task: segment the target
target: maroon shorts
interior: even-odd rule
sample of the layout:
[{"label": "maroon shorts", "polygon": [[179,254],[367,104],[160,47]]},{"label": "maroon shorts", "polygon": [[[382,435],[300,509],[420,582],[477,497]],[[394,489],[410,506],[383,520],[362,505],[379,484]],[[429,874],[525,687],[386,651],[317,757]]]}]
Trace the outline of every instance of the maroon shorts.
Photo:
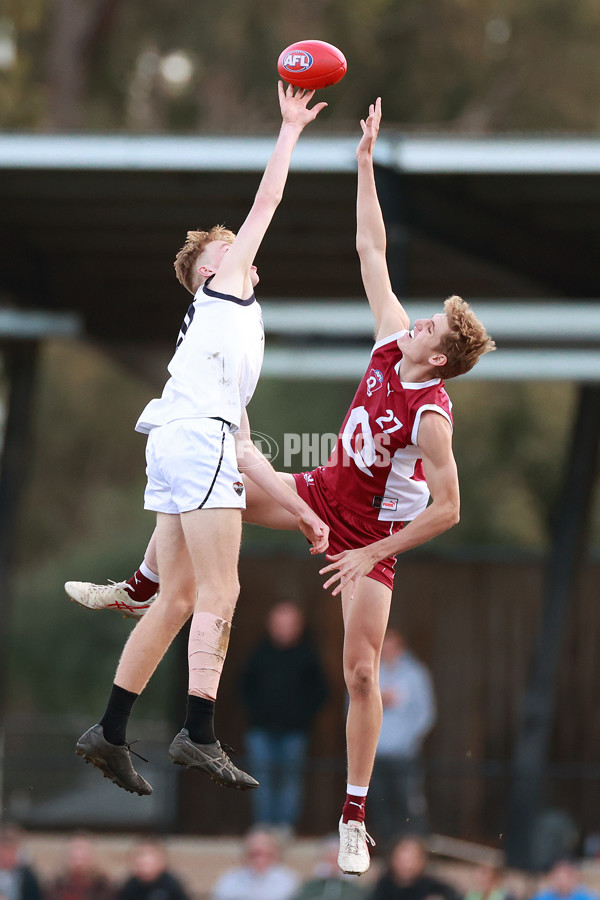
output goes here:
[{"label": "maroon shorts", "polygon": [[[323,483],[320,468],[313,471],[294,474],[298,494],[330,528],[328,554],[336,554],[345,550],[363,547],[399,531],[402,527],[403,522],[384,522],[374,519],[367,519],[339,505],[333,495],[327,492]],[[391,590],[393,588],[396,557],[388,557],[378,562],[367,576],[383,584]]]}]

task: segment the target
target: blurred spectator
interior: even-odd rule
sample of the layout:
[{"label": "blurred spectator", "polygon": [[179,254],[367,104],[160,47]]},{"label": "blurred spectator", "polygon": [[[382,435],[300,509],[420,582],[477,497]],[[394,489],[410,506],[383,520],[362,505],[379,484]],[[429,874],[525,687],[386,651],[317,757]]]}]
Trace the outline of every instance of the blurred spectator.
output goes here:
[{"label": "blurred spectator", "polygon": [[116,892],[104,873],[100,871],[96,863],[94,846],[92,840],[86,835],[80,834],[72,837],[67,844],[63,869],[49,885],[45,893],[46,900],[113,900]]},{"label": "blurred spectator", "polygon": [[337,861],[339,849],[339,837],[337,833],[324,839],[321,849],[321,857],[314,870],[313,878],[307,880],[293,900],[362,900],[365,896],[365,892],[356,883],[356,876],[343,874],[339,868]]},{"label": "blurred spectator", "polygon": [[294,603],[285,601],[277,604],[270,611],[267,620],[267,633],[250,657],[242,675],[242,694],[250,725],[246,738],[249,771],[260,781],[260,789],[252,793],[254,823],[294,830],[301,811],[303,776],[311,725],[318,710],[328,695],[326,679],[314,645],[306,633],[303,613]]},{"label": "blurred spectator", "polygon": [[570,860],[565,857],[556,861],[550,870],[544,887],[531,900],[598,900],[598,894],[580,883],[580,874],[576,865]]},{"label": "blurred spectator", "polygon": [[252,829],[244,840],[244,857],[242,866],[228,870],[217,881],[211,894],[211,900],[291,900],[299,887],[299,878],[296,872],[281,862],[281,847],[278,839],[273,832],[262,829]]},{"label": "blurred spectator", "polygon": [[41,892],[38,879],[32,867],[25,863],[22,853],[21,846],[22,833],[15,825],[0,825],[0,893],[8,900],[41,900]]},{"label": "blurred spectator", "polygon": [[473,887],[465,896],[465,900],[514,900],[513,896],[504,883],[505,871],[502,866],[495,866],[490,864],[477,866],[473,874]]},{"label": "blurred spectator", "polygon": [[583,853],[586,858],[600,858],[600,832],[594,831],[585,835],[583,842]]},{"label": "blurred spectator", "polygon": [[430,900],[443,898],[443,900],[459,900],[460,895],[449,884],[425,874],[426,858],[426,851],[422,841],[415,837],[404,837],[397,842],[391,851],[388,869],[376,884],[371,900]]},{"label": "blurred spectator", "polygon": [[373,819],[373,832],[376,838],[384,842],[404,833],[423,835],[427,833],[427,807],[419,756],[424,738],[434,725],[436,716],[434,692],[430,674],[425,666],[408,650],[403,636],[396,628],[389,628],[383,642],[380,669],[380,684],[383,707],[383,718],[369,795],[371,800],[370,808]]},{"label": "blurred spectator", "polygon": [[571,816],[563,810],[554,808],[545,808],[535,817],[531,833],[530,865],[533,870],[540,872],[548,871],[557,860],[569,858],[573,855],[579,842],[580,836],[579,828]]},{"label": "blurred spectator", "polygon": [[147,839],[140,842],[134,849],[132,857],[132,874],[125,883],[118,894],[118,900],[189,900],[187,893],[178,879],[168,868],[168,861],[166,851],[163,844],[157,840]]}]

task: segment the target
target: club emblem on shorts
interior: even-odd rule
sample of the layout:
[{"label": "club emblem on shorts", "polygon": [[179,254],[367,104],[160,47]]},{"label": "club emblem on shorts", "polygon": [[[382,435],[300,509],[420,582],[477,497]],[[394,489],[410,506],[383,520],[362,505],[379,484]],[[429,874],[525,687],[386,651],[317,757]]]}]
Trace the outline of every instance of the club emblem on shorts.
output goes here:
[{"label": "club emblem on shorts", "polygon": [[295,73],[304,71],[310,68],[313,63],[313,59],[310,53],[303,51],[302,52],[297,51],[286,54],[283,60],[283,67],[288,71]]},{"label": "club emblem on shorts", "polygon": [[366,384],[367,390],[367,394],[370,398],[375,391],[381,388],[383,381],[383,375],[381,371],[377,369],[371,369],[368,374]]},{"label": "club emblem on shorts", "polygon": [[237,495],[240,496],[243,494],[244,490],[244,486],[243,482],[239,481],[237,481],[233,483],[233,488]]}]

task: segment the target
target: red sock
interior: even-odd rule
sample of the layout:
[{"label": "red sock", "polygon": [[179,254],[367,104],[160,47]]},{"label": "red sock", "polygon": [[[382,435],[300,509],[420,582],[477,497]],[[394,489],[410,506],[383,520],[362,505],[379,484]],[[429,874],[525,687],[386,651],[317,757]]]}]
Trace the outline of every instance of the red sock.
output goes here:
[{"label": "red sock", "polygon": [[349,820],[353,821],[364,822],[365,818],[365,814],[366,796],[358,796],[346,793],[346,800],[342,812],[342,820],[346,825]]},{"label": "red sock", "polygon": [[153,581],[147,577],[138,569],[130,579],[126,582],[130,587],[129,593],[132,599],[138,602],[146,602],[156,594],[159,586],[158,582]]}]

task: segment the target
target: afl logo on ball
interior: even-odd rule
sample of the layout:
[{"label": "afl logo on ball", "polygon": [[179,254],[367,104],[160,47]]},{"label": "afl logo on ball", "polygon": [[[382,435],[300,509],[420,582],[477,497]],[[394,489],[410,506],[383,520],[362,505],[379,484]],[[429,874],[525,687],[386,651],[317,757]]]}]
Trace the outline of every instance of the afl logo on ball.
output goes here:
[{"label": "afl logo on ball", "polygon": [[308,70],[313,65],[313,56],[309,53],[304,51],[300,52],[296,51],[287,54],[284,58],[282,64],[284,69],[292,73],[296,73]]},{"label": "afl logo on ball", "polygon": [[233,486],[234,490],[238,496],[241,496],[244,491],[244,485],[241,481],[237,481],[232,484],[234,485]]}]

